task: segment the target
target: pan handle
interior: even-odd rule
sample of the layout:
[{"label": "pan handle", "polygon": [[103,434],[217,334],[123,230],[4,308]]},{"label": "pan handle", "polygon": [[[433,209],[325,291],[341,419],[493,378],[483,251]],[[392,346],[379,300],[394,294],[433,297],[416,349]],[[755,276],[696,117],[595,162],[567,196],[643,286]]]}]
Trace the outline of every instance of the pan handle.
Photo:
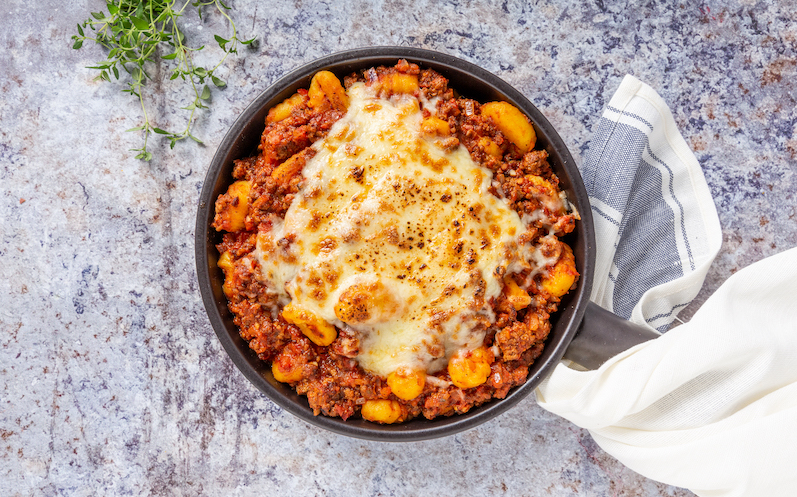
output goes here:
[{"label": "pan handle", "polygon": [[565,352],[563,357],[591,370],[598,369],[602,364],[615,355],[643,342],[656,338],[659,334],[649,329],[626,320],[604,309],[590,301],[587,305],[584,317],[576,335]]}]

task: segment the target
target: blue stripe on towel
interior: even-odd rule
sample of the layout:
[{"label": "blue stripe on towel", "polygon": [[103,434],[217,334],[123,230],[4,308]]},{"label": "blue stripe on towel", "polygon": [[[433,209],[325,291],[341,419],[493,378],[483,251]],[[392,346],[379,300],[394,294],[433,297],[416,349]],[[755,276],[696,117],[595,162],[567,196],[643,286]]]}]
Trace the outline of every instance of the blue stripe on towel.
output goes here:
[{"label": "blue stripe on towel", "polygon": [[[646,290],[683,276],[684,270],[676,245],[676,212],[680,215],[680,233],[686,241],[683,206],[674,194],[673,169],[651,151],[648,134],[635,127],[601,117],[595,128],[596,133],[582,171],[589,196],[599,200],[621,213],[623,217],[619,225],[619,236],[613,261],[618,270],[616,276],[608,275],[615,282],[612,299],[615,313],[627,319]],[[640,121],[652,130],[652,125],[640,116],[616,109],[609,109]],[[666,202],[662,190],[663,185],[667,187],[675,202],[677,211]],[[641,159],[646,152],[659,164],[664,166],[663,171]],[[592,210],[602,217],[617,225],[617,220],[593,206]],[[668,318],[676,309],[687,304],[680,304],[668,314],[656,318]],[[691,249],[687,243],[687,251],[693,268]],[[660,328],[666,329],[670,322]]]},{"label": "blue stripe on towel", "polygon": [[648,143],[647,148],[649,155],[668,170],[669,176],[668,187],[671,195],[679,208],[681,232],[684,240],[690,265],[692,270],[695,270],[694,258],[693,258],[689,242],[686,232],[684,220],[684,208],[674,192],[673,181],[674,179],[672,169],[664,162],[653,153]]},{"label": "blue stripe on towel", "polygon": [[635,119],[641,122],[647,126],[651,131],[654,129],[653,125],[642,117],[632,113],[615,108],[611,106],[607,106],[607,109],[611,110],[615,112]]},{"label": "blue stripe on towel", "polygon": [[594,206],[591,206],[592,210],[613,224],[619,227],[620,223],[616,220],[599,209],[593,205]]}]

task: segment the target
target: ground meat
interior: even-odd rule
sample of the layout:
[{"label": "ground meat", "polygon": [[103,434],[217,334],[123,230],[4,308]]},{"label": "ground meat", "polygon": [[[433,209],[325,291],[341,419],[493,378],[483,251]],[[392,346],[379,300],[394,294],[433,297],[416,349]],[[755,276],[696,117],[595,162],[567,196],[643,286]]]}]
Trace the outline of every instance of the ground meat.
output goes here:
[{"label": "ground meat", "polygon": [[248,180],[252,178],[254,172],[261,169],[258,165],[258,161],[260,160],[260,156],[246,158],[235,160],[233,172],[232,174],[235,179],[244,179]]},{"label": "ground meat", "polygon": [[249,341],[249,346],[263,360],[269,361],[299,332],[295,326],[272,319],[269,311],[265,310],[264,305],[245,299],[234,303],[230,303],[230,309],[235,314],[234,322],[239,328],[241,337]]},{"label": "ground meat", "polygon": [[520,163],[515,166],[518,172],[522,175],[533,175],[540,176],[553,183],[555,187],[558,183],[558,179],[553,173],[547,160],[549,154],[544,150],[532,150],[524,155]]},{"label": "ground meat", "polygon": [[508,326],[502,328],[495,336],[495,344],[499,347],[504,361],[515,361],[521,358],[522,354],[535,345],[539,343],[543,343],[547,337],[550,330],[549,315],[544,311],[538,310],[535,312],[527,312],[525,319],[521,322],[516,321]]},{"label": "ground meat", "polygon": [[383,379],[361,369],[355,360],[329,352],[321,356],[319,366],[315,374],[301,381],[297,386],[298,393],[307,395],[310,406],[316,414],[322,413],[329,416],[338,416],[345,419],[358,412],[366,399],[389,398],[390,390]]},{"label": "ground meat", "polygon": [[414,64],[402,59],[394,66],[381,66],[370,68],[364,71],[352,73],[344,78],[344,85],[347,90],[356,82],[365,82],[371,84],[376,83],[389,75],[398,73],[402,74],[417,75],[421,72],[418,65]]},{"label": "ground meat", "polygon": [[453,100],[453,91],[448,88],[448,80],[434,70],[426,69],[420,72],[419,85],[424,96],[428,99],[439,97],[445,101]]},{"label": "ground meat", "polygon": [[296,162],[299,168],[294,175],[288,178],[283,178],[279,181],[272,177],[275,168],[265,168],[252,175],[252,185],[249,196],[250,210],[247,219],[248,226],[255,227],[268,220],[269,216],[275,214],[282,217],[290,205],[303,179],[300,172],[307,160],[316,153],[313,149],[308,148],[295,154]]},{"label": "ground meat", "polygon": [[240,232],[225,233],[222,239],[222,243],[218,244],[216,247],[220,254],[229,251],[232,253],[233,257],[237,259],[251,252],[255,248],[256,240],[255,234],[247,231]]},{"label": "ground meat", "polygon": [[341,356],[349,358],[355,358],[359,351],[359,340],[354,332],[347,327],[339,329],[337,338],[330,346],[331,351]]},{"label": "ground meat", "polygon": [[521,360],[510,362],[496,362],[492,364],[490,374],[486,383],[474,388],[464,390],[453,385],[445,389],[436,389],[423,396],[423,404],[422,415],[428,419],[432,419],[438,416],[446,416],[465,413],[472,408],[496,398],[504,398],[512,387],[522,384],[526,380],[529,366],[533,360],[530,356],[524,356]]},{"label": "ground meat", "polygon": [[325,137],[332,125],[345,114],[332,108],[320,113],[313,113],[311,109],[306,109],[302,112],[294,112],[288,117],[280,121],[268,125],[263,133],[259,147],[263,160],[270,164],[277,164],[282,162],[306,148],[319,139]]}]

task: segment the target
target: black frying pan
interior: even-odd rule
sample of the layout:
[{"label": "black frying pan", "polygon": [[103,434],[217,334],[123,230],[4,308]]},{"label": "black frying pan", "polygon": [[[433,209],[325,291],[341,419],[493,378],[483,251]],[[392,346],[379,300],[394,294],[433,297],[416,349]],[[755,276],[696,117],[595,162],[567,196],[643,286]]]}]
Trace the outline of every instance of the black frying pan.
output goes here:
[{"label": "black frying pan", "polygon": [[[197,272],[201,294],[212,325],[225,350],[247,379],[284,409],[313,424],[344,435],[383,441],[413,441],[448,435],[473,427],[502,413],[530,394],[552,370],[563,356],[589,368],[595,368],[614,354],[658,335],[648,330],[632,324],[589,302],[595,259],[594,227],[587,194],[575,163],[561,138],[540,111],[526,98],[501,79],[479,67],[452,56],[423,49],[404,47],[373,47],[346,51],[318,59],[286,75],[258,96],[233,125],[221,143],[208,171],[200,197],[195,236]],[[580,277],[577,288],[562,299],[559,312],[552,316],[552,329],[543,352],[530,368],[526,383],[511,390],[505,399],[493,401],[462,414],[430,420],[414,419],[403,424],[381,425],[358,419],[343,420],[324,416],[314,416],[305,398],[273,378],[269,365],[259,359],[240,336],[222,291],[223,273],[216,265],[219,255],[214,247],[222,237],[211,226],[214,216],[214,201],[232,182],[233,160],[250,156],[255,152],[265,125],[265,118],[269,109],[302,88],[308,88],[313,75],[320,70],[329,70],[341,78],[355,71],[378,65],[394,65],[400,57],[437,71],[450,80],[450,86],[464,96],[483,102],[501,100],[509,102],[521,109],[534,123],[537,134],[537,148],[545,148],[549,154],[549,162],[560,180],[560,186],[581,215],[575,231],[563,239],[573,248]]]}]

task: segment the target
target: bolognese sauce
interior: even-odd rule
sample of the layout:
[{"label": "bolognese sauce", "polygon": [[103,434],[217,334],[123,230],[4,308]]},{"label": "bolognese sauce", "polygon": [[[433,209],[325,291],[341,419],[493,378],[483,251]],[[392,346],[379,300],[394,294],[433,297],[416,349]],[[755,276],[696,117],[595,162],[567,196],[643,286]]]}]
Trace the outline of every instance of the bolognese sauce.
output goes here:
[{"label": "bolognese sauce", "polygon": [[530,120],[509,102],[478,102],[456,96],[444,76],[401,59],[394,67],[374,67],[339,79],[327,70],[315,74],[310,85],[269,110],[257,155],[235,161],[231,187],[217,199],[214,227],[223,234],[218,265],[225,274],[223,289],[240,333],[260,359],[270,363],[275,380],[289,384],[306,397],[314,413],[347,418],[355,415],[379,423],[398,423],[421,415],[429,419],[465,412],[492,399],[505,397],[510,389],[525,382],[529,367],[542,351],[561,297],[575,285],[578,275],[572,250],[559,238],[573,230],[579,213],[571,211],[543,150],[535,150],[536,135]]}]

